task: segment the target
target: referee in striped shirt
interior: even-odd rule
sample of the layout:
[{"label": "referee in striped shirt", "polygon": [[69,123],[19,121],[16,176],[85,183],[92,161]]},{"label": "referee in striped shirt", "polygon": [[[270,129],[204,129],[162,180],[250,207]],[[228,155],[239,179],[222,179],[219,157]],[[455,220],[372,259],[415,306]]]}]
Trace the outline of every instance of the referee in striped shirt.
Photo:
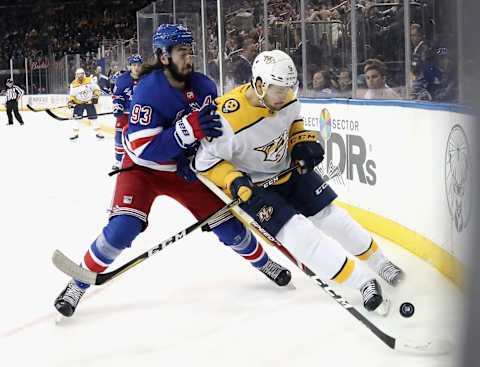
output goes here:
[{"label": "referee in striped shirt", "polygon": [[12,111],[20,125],[25,124],[19,112],[18,103],[19,99],[23,96],[24,92],[21,88],[14,84],[12,79],[7,79],[5,83],[6,87],[5,96],[6,94],[6,108],[8,119],[8,125],[13,125]]}]

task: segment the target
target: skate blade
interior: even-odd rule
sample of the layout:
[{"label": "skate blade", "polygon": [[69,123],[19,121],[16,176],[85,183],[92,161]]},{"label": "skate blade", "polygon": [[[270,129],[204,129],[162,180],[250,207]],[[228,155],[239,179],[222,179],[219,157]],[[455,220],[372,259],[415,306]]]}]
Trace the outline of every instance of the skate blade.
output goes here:
[{"label": "skate blade", "polygon": [[391,301],[388,299],[384,299],[382,303],[376,308],[374,312],[380,316],[385,317],[388,315],[391,305]]},{"label": "skate blade", "polygon": [[282,288],[290,290],[295,290],[297,289],[295,285],[294,286],[293,282],[290,282],[285,286]]},{"label": "skate blade", "polygon": [[67,318],[63,315],[62,314],[58,314],[55,318],[55,324],[58,326],[63,324]]}]

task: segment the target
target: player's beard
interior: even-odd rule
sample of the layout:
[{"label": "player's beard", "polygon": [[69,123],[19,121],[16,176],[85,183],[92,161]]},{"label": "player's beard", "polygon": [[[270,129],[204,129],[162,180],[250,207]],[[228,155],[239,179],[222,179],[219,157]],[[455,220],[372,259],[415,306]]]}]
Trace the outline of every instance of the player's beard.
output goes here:
[{"label": "player's beard", "polygon": [[173,63],[171,59],[168,65],[167,64],[167,68],[171,74],[174,79],[180,82],[185,82],[189,80],[194,70],[194,68],[193,63],[191,70],[185,74],[182,74],[179,70],[176,64]]}]

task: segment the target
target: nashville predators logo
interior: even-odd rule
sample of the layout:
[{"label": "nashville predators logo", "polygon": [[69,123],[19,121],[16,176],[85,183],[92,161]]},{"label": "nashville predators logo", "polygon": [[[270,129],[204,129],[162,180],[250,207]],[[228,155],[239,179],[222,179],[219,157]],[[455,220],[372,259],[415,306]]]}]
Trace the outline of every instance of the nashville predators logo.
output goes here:
[{"label": "nashville predators logo", "polygon": [[266,64],[270,64],[275,62],[275,58],[271,56],[265,55],[264,56],[264,61]]},{"label": "nashville predators logo", "polygon": [[225,113],[231,113],[237,111],[240,107],[240,106],[239,102],[235,99],[227,99],[229,100],[225,101],[222,107],[222,112]]},{"label": "nashville predators logo", "polygon": [[272,206],[263,206],[257,213],[257,217],[258,217],[260,222],[263,223],[263,222],[267,222],[271,219],[273,212],[274,211]]},{"label": "nashville predators logo", "polygon": [[260,147],[254,148],[254,150],[264,153],[265,155],[264,161],[275,162],[279,163],[285,156],[287,151],[288,133],[285,129],[282,134],[271,141],[265,145]]}]

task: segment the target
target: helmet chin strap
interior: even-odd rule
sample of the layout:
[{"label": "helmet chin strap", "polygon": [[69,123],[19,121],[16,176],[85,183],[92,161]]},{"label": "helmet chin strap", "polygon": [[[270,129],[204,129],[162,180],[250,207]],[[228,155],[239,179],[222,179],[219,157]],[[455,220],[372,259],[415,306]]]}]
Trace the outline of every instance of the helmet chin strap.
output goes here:
[{"label": "helmet chin strap", "polygon": [[256,95],[258,98],[262,106],[266,108],[271,111],[273,111],[266,103],[264,99],[267,91],[268,86],[266,85],[262,82],[263,93],[259,95],[256,85],[253,84],[253,82],[252,82],[252,86]]}]

